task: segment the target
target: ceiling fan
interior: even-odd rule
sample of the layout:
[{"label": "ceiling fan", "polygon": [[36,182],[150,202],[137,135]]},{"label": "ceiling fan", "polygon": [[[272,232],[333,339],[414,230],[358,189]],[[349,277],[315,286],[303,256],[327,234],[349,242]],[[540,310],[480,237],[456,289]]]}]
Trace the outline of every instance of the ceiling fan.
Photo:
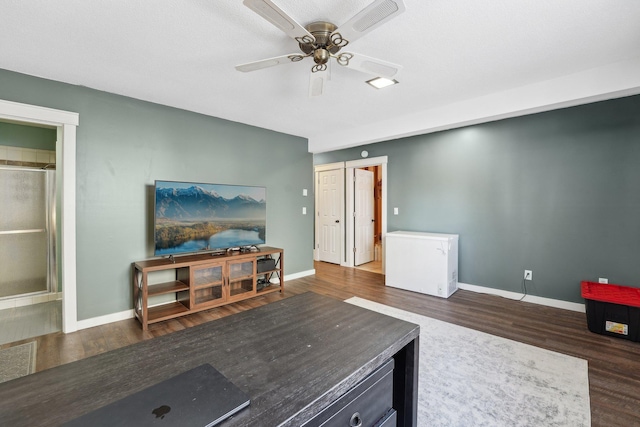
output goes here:
[{"label": "ceiling fan", "polygon": [[329,59],[334,58],[339,65],[376,76],[391,79],[402,69],[400,65],[354,53],[341,51],[344,47],[406,10],[402,0],[376,0],[339,27],[332,23],[323,21],[313,22],[303,27],[270,0],[244,0],[243,4],[264,18],[296,41],[301,51],[285,55],[237,65],[236,69],[245,73],[277,65],[301,61],[308,57],[312,57],[314,62],[310,79],[309,96],[317,96],[322,94],[326,82],[329,78]]}]

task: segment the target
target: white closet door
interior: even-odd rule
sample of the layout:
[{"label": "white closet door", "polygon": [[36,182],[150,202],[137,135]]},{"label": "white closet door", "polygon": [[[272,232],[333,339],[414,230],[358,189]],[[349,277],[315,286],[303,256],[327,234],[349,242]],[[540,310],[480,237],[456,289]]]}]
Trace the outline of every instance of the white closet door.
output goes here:
[{"label": "white closet door", "polygon": [[319,260],[340,265],[341,259],[341,253],[340,248],[342,243],[341,238],[342,214],[343,182],[343,170],[339,169],[319,172],[318,192],[319,192],[317,212],[317,218],[319,225]]}]

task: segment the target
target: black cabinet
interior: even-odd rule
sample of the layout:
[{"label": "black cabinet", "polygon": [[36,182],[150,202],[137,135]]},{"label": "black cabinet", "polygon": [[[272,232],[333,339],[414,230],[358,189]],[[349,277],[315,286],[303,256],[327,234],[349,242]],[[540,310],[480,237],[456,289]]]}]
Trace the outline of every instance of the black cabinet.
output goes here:
[{"label": "black cabinet", "polygon": [[303,426],[306,427],[342,427],[349,426],[354,427],[395,426],[395,411],[392,407],[393,403],[393,374],[394,360],[390,359],[356,386],[326,408]]}]

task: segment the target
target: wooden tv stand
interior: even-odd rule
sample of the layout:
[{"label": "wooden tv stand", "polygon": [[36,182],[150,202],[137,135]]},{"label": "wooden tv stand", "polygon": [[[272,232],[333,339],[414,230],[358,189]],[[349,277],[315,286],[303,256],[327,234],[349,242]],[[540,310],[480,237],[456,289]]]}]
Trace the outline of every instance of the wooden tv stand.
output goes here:
[{"label": "wooden tv stand", "polygon": [[[132,263],[132,279],[135,315],[141,323],[143,330],[147,330],[149,324],[162,321],[273,292],[282,292],[284,288],[283,249],[270,247],[260,247],[258,251],[235,251],[218,254],[209,253],[179,256],[174,258],[153,259]],[[271,283],[272,278],[277,278],[277,283]]]}]

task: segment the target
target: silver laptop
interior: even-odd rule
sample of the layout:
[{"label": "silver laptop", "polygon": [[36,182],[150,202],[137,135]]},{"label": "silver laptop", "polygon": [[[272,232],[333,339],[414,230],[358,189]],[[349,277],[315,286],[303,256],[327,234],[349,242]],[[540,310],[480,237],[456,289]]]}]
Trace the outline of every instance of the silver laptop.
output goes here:
[{"label": "silver laptop", "polygon": [[68,422],[65,426],[197,426],[209,427],[216,425],[249,405],[250,401],[249,397],[209,364],[204,364],[126,397]]}]

